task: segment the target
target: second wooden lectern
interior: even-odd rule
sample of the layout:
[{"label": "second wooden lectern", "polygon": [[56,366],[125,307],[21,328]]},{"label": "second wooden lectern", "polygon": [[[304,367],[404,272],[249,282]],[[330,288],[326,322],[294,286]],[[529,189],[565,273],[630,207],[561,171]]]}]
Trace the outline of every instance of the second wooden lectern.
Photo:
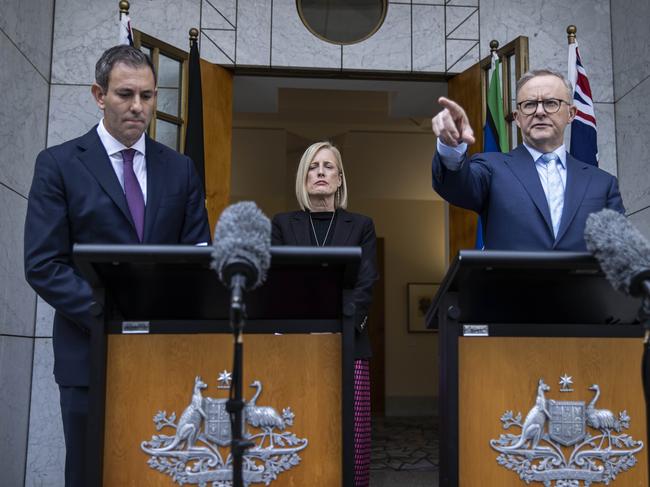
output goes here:
[{"label": "second wooden lectern", "polygon": [[426,320],[429,326],[438,326],[440,337],[440,486],[453,487],[546,485],[550,487],[607,484],[615,486],[648,486],[646,413],[641,374],[643,331],[636,319],[641,302],[613,291],[596,262],[588,253],[461,251],[454,261],[435,298]]}]

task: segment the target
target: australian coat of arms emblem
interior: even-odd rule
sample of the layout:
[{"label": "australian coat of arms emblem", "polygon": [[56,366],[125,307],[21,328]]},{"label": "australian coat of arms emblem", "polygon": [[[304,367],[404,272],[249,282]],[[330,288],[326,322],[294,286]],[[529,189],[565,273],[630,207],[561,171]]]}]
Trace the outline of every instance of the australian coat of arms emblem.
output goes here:
[{"label": "australian coat of arms emblem", "polygon": [[[231,440],[230,414],[226,411],[226,399],[219,399],[203,396],[203,391],[209,386],[196,376],[190,403],[176,421],[176,412],[167,415],[166,411],[158,411],[153,418],[157,431],[167,430],[170,434],[155,434],[150,440],[141,442],[141,449],[150,456],[148,463],[151,468],[168,475],[180,485],[193,484],[203,487],[230,487],[232,483],[232,456],[229,447]],[[243,413],[243,425],[244,437],[255,445],[246,451],[243,461],[243,479],[246,486],[257,483],[268,485],[282,473],[300,463],[301,459],[297,453],[307,447],[309,440],[298,437],[286,429],[294,423],[295,416],[290,407],[283,408],[281,415],[273,407],[258,405],[257,401],[262,392],[262,382],[255,380],[250,385],[255,391],[252,398],[246,402]],[[225,371],[220,374],[217,389],[228,389],[231,379],[230,373]]]},{"label": "australian coat of arms emblem", "polygon": [[[500,453],[496,460],[500,465],[515,472],[525,483],[540,482],[546,487],[588,487],[594,483],[610,484],[620,474],[632,468],[637,461],[635,456],[644,446],[642,441],[637,441],[623,431],[629,428],[631,419],[625,410],[616,415],[608,409],[599,408],[597,402],[600,396],[600,388],[596,383],[588,388],[593,394],[589,403],[582,401],[559,401],[547,399],[545,395],[551,388],[539,378],[534,404],[523,421],[521,413],[505,412],[501,418],[503,429],[520,428],[520,434],[501,434],[498,439],[490,441],[491,447]],[[560,392],[568,392],[567,384],[571,379],[565,375],[560,382],[563,386]]]}]

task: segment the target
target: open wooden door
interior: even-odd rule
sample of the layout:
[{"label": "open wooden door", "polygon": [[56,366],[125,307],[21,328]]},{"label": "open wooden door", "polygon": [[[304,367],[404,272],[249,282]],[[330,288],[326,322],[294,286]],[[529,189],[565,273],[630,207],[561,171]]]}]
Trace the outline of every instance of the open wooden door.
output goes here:
[{"label": "open wooden door", "polygon": [[233,75],[231,71],[201,59],[201,78],[202,88],[205,165],[206,203],[210,225],[212,232],[223,209],[228,205],[230,196],[231,166],[232,138],[232,95]]},{"label": "open wooden door", "polygon": [[[468,148],[469,155],[483,150],[483,129],[486,112],[486,98],[491,57],[490,55],[449,80],[448,87],[448,97],[459,103],[466,111],[475,136],[475,143]],[[509,131],[510,148],[514,147],[520,140],[520,134],[514,135],[512,112],[514,108],[512,100],[515,92],[515,80],[528,70],[528,37],[521,36],[496,51],[501,60],[504,110]],[[450,261],[454,259],[460,249],[473,249],[475,244],[477,225],[477,214],[472,212],[449,204],[449,257]]]}]

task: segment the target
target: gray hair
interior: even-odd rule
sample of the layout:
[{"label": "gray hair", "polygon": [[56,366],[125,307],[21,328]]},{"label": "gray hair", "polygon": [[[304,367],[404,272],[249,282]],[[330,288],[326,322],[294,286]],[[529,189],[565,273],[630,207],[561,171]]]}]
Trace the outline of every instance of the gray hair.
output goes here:
[{"label": "gray hair", "polygon": [[327,141],[322,141],[313,144],[306,149],[302,156],[297,170],[296,179],[296,186],[295,188],[297,201],[302,210],[312,210],[310,199],[307,191],[306,184],[309,167],[318,152],[322,149],[329,149],[334,155],[336,164],[341,177],[342,183],[335,195],[335,208],[341,208],[345,209],[347,206],[347,185],[340,152],[334,145]]},{"label": "gray hair", "polygon": [[110,73],[116,64],[122,63],[132,68],[146,67],[150,68],[154,77],[154,82],[156,82],[156,74],[154,66],[149,56],[134,47],[127,45],[117,45],[106,50],[97,62],[95,68],[95,82],[99,85],[103,92],[107,92],[108,88]]},{"label": "gray hair", "polygon": [[521,89],[527,82],[536,77],[543,76],[554,76],[560,79],[563,83],[566,89],[567,95],[567,101],[571,106],[573,103],[573,87],[570,81],[561,73],[551,69],[546,68],[542,69],[530,70],[523,74],[516,83],[516,100]]}]

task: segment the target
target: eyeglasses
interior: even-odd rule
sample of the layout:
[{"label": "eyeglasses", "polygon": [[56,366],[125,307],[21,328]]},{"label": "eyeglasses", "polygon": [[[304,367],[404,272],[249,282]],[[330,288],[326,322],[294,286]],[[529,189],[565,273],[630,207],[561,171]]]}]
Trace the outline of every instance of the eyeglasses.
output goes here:
[{"label": "eyeglasses", "polygon": [[539,104],[542,104],[544,111],[548,114],[552,114],[558,112],[563,102],[568,105],[570,104],[562,99],[548,98],[550,99],[536,100],[527,100],[517,103],[517,106],[522,113],[526,115],[533,115],[537,110]]}]

